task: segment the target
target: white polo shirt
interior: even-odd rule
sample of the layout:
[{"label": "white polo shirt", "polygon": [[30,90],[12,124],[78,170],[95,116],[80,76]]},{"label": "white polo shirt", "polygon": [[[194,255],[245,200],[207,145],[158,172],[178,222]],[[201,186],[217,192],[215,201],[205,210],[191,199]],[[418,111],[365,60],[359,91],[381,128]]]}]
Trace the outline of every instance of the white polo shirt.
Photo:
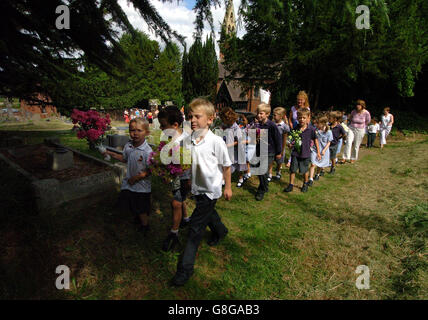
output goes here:
[{"label": "white polo shirt", "polygon": [[151,193],[151,177],[149,176],[145,178],[140,180],[133,185],[129,185],[128,181],[130,178],[148,169],[148,163],[149,156],[152,151],[152,149],[148,144],[146,139],[143,144],[135,148],[130,141],[124,146],[123,153],[123,158],[127,163],[127,170],[126,175],[122,183],[121,190],[129,190],[133,192],[146,193]]},{"label": "white polo shirt", "polygon": [[193,136],[188,137],[184,142],[184,147],[191,149],[192,159],[192,194],[197,195],[206,194],[211,200],[221,198],[222,193],[223,167],[230,167],[232,164],[228,154],[228,151],[225,143],[221,137],[217,136],[212,132],[208,130],[204,138],[197,144]]}]

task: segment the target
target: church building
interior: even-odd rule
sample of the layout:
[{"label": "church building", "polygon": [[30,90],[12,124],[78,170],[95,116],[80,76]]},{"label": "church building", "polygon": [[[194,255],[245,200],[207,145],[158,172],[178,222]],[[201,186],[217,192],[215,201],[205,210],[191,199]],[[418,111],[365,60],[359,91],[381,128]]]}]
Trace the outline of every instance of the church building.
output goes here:
[{"label": "church building", "polygon": [[[235,78],[228,80],[225,79],[230,74],[226,69],[223,63],[224,61],[224,56],[220,49],[220,58],[218,62],[219,76],[217,83],[216,106],[219,110],[223,107],[230,107],[236,110],[251,112],[256,113],[256,108],[262,101],[268,103],[269,103],[269,94],[266,90],[252,88],[248,90],[244,91],[240,85],[239,75]],[[225,30],[227,35],[229,35],[236,32],[236,21],[234,11],[233,0],[229,0],[227,4],[226,10],[222,26],[222,29]]]}]

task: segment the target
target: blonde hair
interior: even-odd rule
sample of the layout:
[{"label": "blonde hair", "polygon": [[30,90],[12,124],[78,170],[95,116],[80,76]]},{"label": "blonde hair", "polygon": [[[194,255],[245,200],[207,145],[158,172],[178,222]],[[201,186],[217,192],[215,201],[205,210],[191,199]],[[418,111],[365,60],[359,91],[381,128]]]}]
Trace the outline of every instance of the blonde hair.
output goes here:
[{"label": "blonde hair", "polygon": [[307,93],[304,91],[299,91],[299,93],[297,95],[296,99],[300,98],[298,97],[304,98],[305,101],[304,106],[305,108],[309,108],[309,99]]},{"label": "blonde hair", "polygon": [[286,112],[285,108],[281,107],[278,107],[274,109],[273,112],[274,114],[278,114],[282,117],[284,117]]},{"label": "blonde hair", "polygon": [[339,111],[333,111],[329,113],[329,117],[334,119],[335,121],[339,122],[339,121],[342,117],[342,113]]},{"label": "blonde hair", "polygon": [[213,117],[214,117],[215,113],[215,108],[213,104],[208,100],[203,98],[194,98],[189,105],[189,110],[192,111],[193,111],[197,109],[201,109],[204,111],[208,118]]},{"label": "blonde hair", "polygon": [[149,122],[143,118],[135,118],[131,120],[130,119],[129,125],[130,127],[131,123],[141,124],[143,129],[147,131],[148,131],[150,127],[149,126]]},{"label": "blonde hair", "polygon": [[270,105],[269,105],[265,103],[262,103],[257,106],[257,112],[266,112],[264,113],[269,114],[271,113],[271,109]]}]

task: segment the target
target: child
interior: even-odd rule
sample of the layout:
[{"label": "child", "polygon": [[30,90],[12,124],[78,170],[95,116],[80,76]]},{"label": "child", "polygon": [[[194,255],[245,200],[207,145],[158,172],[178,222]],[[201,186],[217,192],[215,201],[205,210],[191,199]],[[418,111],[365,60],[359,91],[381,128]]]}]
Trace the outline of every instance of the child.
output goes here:
[{"label": "child", "polygon": [[308,170],[311,159],[311,142],[313,141],[315,146],[318,160],[321,160],[321,156],[319,147],[319,143],[315,131],[315,127],[309,126],[310,116],[310,110],[306,108],[301,108],[298,112],[298,120],[299,126],[295,129],[303,131],[300,135],[301,139],[301,143],[300,152],[296,151],[296,147],[293,147],[291,155],[290,174],[290,182],[287,188],[284,189],[284,192],[291,192],[293,189],[296,171],[299,169],[300,173],[304,175],[304,183],[301,190],[303,193],[308,191],[309,174]]},{"label": "child", "polygon": [[207,243],[211,246],[217,245],[227,234],[228,230],[222,222],[215,208],[217,199],[221,197],[222,191],[222,180],[224,177],[225,183],[224,196],[226,200],[230,200],[232,196],[231,181],[231,164],[226,145],[222,138],[215,135],[209,128],[214,119],[215,108],[207,99],[198,98],[193,100],[190,104],[189,120],[191,121],[192,135],[184,141],[184,147],[189,148],[192,154],[192,192],[195,196],[196,202],[196,207],[190,219],[189,234],[185,249],[183,254],[179,260],[176,273],[171,283],[176,286],[182,286],[187,282],[193,273],[195,260],[198,248],[204,232],[208,225],[213,233],[211,240]]},{"label": "child", "polygon": [[[349,127],[347,125],[347,117],[345,113],[342,113],[342,117],[339,122],[340,125],[343,129],[344,130],[346,135],[345,136],[339,140],[339,142],[337,154],[339,154],[343,145],[346,144],[346,136],[347,135],[349,131]],[[342,160],[339,162],[337,163],[341,164],[345,164],[347,160],[343,159],[343,154],[342,156]],[[346,120],[345,118],[346,116]]]},{"label": "child", "polygon": [[330,155],[331,165],[330,174],[334,174],[335,172],[336,158],[339,151],[339,145],[341,145],[341,141],[343,141],[342,139],[346,137],[346,133],[342,126],[338,123],[341,121],[342,117],[341,113],[337,112],[331,112],[330,115],[330,121],[331,125],[330,128],[332,132],[333,138],[333,139],[330,144]]},{"label": "child", "polygon": [[[225,134],[223,138],[225,142],[228,149],[230,159],[232,160],[232,175],[235,171],[239,172],[237,187],[242,187],[243,183],[244,183],[243,174],[247,169],[247,166],[245,160],[245,146],[243,142],[242,135],[242,131],[236,122],[238,118],[238,116],[231,108],[227,107],[222,109],[220,113],[220,118],[222,122],[222,128]],[[238,159],[240,154],[242,158]],[[242,163],[240,163],[239,159]]]},{"label": "child", "polygon": [[[282,145],[282,138],[276,124],[268,119],[271,111],[271,107],[267,104],[263,103],[258,105],[257,110],[257,117],[259,122],[259,126],[260,130],[268,130],[267,140],[268,146],[268,155],[260,155],[261,157],[268,156],[268,168],[266,168],[266,172],[263,174],[259,174],[259,179],[260,183],[256,195],[256,200],[260,202],[263,198],[265,193],[268,192],[268,169],[274,160],[275,159],[281,159]],[[265,143],[263,140],[261,143]]]},{"label": "child", "polygon": [[375,118],[372,118],[370,123],[367,128],[367,135],[368,133],[367,142],[367,148],[372,148],[378,131],[380,130],[379,124],[377,122],[377,118],[373,117]]},{"label": "child", "polygon": [[392,126],[394,122],[394,116],[390,113],[390,109],[391,108],[388,107],[384,108],[384,109],[382,117],[381,115],[380,134],[380,144],[381,150],[386,143],[386,138],[389,134],[391,132]]},{"label": "child", "polygon": [[[312,186],[314,180],[319,180],[320,174],[323,169],[324,168],[329,166],[330,156],[330,144],[333,139],[333,135],[328,125],[328,117],[322,116],[316,120],[316,135],[319,145],[319,149],[312,147],[311,150],[311,162],[310,175],[309,179],[308,186]],[[319,150],[321,150],[321,159],[318,158]],[[315,168],[317,172],[314,178]]]},{"label": "child", "polygon": [[122,155],[107,150],[104,154],[108,154],[112,157],[120,161],[127,163],[127,170],[126,175],[122,182],[120,198],[122,203],[130,211],[139,218],[140,226],[139,230],[145,237],[149,229],[148,219],[151,209],[151,178],[149,174],[147,162],[150,154],[152,151],[145,138],[150,134],[149,125],[146,121],[140,118],[136,118],[131,120],[129,124],[129,133],[132,141],[125,144]]},{"label": "child", "polygon": [[[175,179],[172,183],[173,200],[171,202],[171,206],[173,213],[173,225],[167,237],[163,242],[162,249],[164,251],[172,250],[179,242],[178,234],[180,225],[182,227],[188,226],[189,220],[187,216],[187,209],[185,203],[187,194],[190,189],[190,170],[188,170]],[[160,125],[160,129],[167,135],[172,136],[172,140],[170,143],[182,144],[182,141],[190,135],[182,130],[181,127],[183,120],[182,114],[178,108],[174,106],[169,106],[159,111],[158,118]]]},{"label": "child", "polygon": [[[287,136],[290,131],[289,126],[283,120],[286,114],[286,108],[278,107],[273,110],[273,119],[278,128],[279,131],[282,138],[282,148],[281,155],[282,155],[280,159],[275,159],[277,166],[277,173],[274,179],[281,180],[281,167],[285,157],[285,151]],[[270,182],[272,178],[273,161],[269,167],[269,172],[268,181]]]}]

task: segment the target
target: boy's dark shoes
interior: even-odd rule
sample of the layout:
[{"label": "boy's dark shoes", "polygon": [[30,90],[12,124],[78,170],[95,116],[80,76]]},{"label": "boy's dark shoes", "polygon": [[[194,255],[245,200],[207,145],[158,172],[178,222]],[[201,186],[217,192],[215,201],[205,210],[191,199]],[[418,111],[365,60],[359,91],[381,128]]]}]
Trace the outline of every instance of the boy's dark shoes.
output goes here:
[{"label": "boy's dark shoes", "polygon": [[276,176],[272,177],[276,180],[280,180],[282,175],[279,173],[277,173]]},{"label": "boy's dark shoes", "polygon": [[330,174],[334,174],[335,172],[335,167],[331,167],[331,169],[329,173]]},{"label": "boy's dark shoes", "polygon": [[187,220],[182,219],[180,223],[180,228],[184,228],[189,226],[190,222],[190,219],[186,221]]},{"label": "boy's dark shoes", "polygon": [[257,201],[259,201],[263,200],[264,196],[264,193],[257,193],[255,197]]},{"label": "boy's dark shoes", "polygon": [[313,184],[313,180],[309,180],[307,184],[308,186],[312,186]]},{"label": "boy's dark shoes", "polygon": [[137,231],[143,234],[143,236],[146,236],[150,229],[150,226],[149,225],[143,226],[145,225],[141,225],[139,226]]},{"label": "boy's dark shoes", "polygon": [[211,239],[206,243],[210,246],[216,246],[221,240],[225,238],[228,233],[228,231],[227,231],[221,236],[220,236],[215,233],[213,233]]},{"label": "boy's dark shoes", "polygon": [[186,274],[188,273],[182,272],[178,272],[177,270],[177,272],[171,281],[171,285],[176,286],[183,286],[189,280],[191,275]]},{"label": "boy's dark shoes", "polygon": [[319,175],[320,176],[324,176],[324,171],[321,171]]},{"label": "boy's dark shoes", "polygon": [[314,180],[316,181],[319,180],[320,176],[321,175],[317,174],[314,176]]},{"label": "boy's dark shoes", "polygon": [[178,234],[176,234],[171,232],[167,235],[169,236],[164,240],[162,247],[162,250],[166,252],[174,249],[176,245],[180,243],[179,241]]},{"label": "boy's dark shoes", "polygon": [[290,184],[282,191],[287,192],[292,192],[293,190],[293,186],[294,185]]},{"label": "boy's dark shoes", "polygon": [[307,192],[308,190],[308,184],[304,183],[303,188],[302,186],[301,192]]}]

